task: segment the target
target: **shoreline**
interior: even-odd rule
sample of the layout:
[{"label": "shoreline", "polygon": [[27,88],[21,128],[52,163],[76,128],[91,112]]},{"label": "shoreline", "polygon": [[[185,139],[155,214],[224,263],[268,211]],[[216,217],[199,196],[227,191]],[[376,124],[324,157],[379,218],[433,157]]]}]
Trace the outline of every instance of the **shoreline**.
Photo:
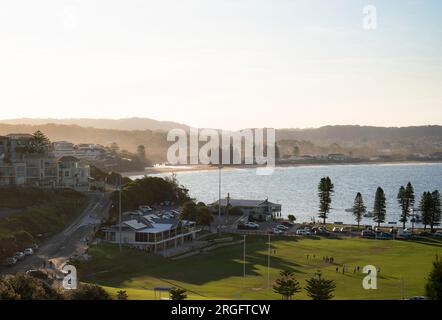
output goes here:
[{"label": "shoreline", "polygon": [[[389,161],[369,162],[340,162],[318,163],[285,163],[276,165],[275,168],[305,167],[324,166],[336,166],[365,165],[417,165],[440,164],[442,161]],[[161,174],[200,171],[207,171],[218,170],[218,167],[214,165],[179,165],[177,166],[162,166],[146,167],[144,171],[126,172],[121,173],[123,177],[139,176],[155,174]],[[264,167],[266,166],[252,165],[231,165],[227,166],[223,166],[223,170],[255,169],[260,167]]]}]

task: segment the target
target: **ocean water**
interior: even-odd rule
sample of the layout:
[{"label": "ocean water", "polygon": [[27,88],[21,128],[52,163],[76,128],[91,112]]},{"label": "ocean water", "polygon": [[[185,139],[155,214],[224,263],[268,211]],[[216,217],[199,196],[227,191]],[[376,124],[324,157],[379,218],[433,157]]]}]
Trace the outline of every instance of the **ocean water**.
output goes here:
[{"label": "ocean water", "polygon": [[[229,193],[232,198],[256,199],[265,199],[282,204],[282,215],[294,214],[299,222],[309,221],[313,218],[317,219],[318,205],[317,186],[321,177],[328,176],[333,180],[335,191],[332,202],[332,209],[329,215],[329,222],[355,223],[351,213],[345,211],[346,208],[351,208],[357,192],[361,192],[368,210],[372,211],[375,191],[379,185],[384,189],[387,199],[387,217],[386,222],[399,220],[400,209],[396,199],[399,187],[406,184],[410,181],[415,188],[416,200],[416,207],[423,192],[437,189],[442,192],[442,163],[433,163],[429,164],[380,164],[358,165],[335,165],[284,167],[276,168],[273,174],[268,176],[256,175],[256,169],[222,169],[222,196],[225,197]],[[212,203],[218,199],[218,192],[219,174],[218,170],[178,172],[176,176],[179,183],[189,189],[190,196],[206,203]],[[363,224],[373,224],[372,218],[364,218]],[[169,174],[154,174],[158,176],[166,176]]]}]

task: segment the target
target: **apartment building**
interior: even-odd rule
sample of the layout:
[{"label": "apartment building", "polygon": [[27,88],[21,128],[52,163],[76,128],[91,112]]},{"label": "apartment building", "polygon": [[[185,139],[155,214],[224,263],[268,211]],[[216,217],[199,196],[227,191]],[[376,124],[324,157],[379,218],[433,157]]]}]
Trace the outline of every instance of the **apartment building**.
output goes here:
[{"label": "apartment building", "polygon": [[90,171],[89,166],[81,164],[80,160],[72,157],[67,159],[57,157],[46,148],[36,151],[34,136],[29,134],[10,134],[5,136],[0,136],[0,186],[24,186],[48,188],[65,187],[85,191],[89,190]]},{"label": "apartment building", "polygon": [[73,143],[65,141],[57,141],[52,144],[53,148],[52,152],[55,156],[60,158],[66,156],[73,156],[81,160],[95,161],[100,159],[104,157],[106,153],[106,151],[104,147],[100,145],[94,144],[82,144],[74,145]]}]

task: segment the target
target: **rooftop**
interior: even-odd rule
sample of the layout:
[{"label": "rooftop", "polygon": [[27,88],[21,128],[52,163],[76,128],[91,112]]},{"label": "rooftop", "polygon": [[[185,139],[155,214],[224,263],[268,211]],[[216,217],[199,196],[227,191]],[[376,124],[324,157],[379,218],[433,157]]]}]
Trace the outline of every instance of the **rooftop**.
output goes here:
[{"label": "rooftop", "polygon": [[[164,217],[156,214],[140,214],[140,211],[126,212],[123,217],[124,221],[122,221],[121,227],[134,231],[138,232],[157,233],[169,230],[169,229],[177,227],[179,224],[183,225],[187,225],[194,224],[194,221],[182,220],[175,216],[171,217],[168,215]],[[107,229],[114,229],[120,226],[117,224]]]},{"label": "rooftop", "polygon": [[[265,205],[276,206],[280,206],[280,204],[273,203],[268,201],[269,200],[257,200],[243,199],[223,198],[225,199],[221,199],[221,206],[226,206],[228,201],[231,206],[236,207],[257,207]],[[219,201],[218,200],[211,205],[218,205]]]}]

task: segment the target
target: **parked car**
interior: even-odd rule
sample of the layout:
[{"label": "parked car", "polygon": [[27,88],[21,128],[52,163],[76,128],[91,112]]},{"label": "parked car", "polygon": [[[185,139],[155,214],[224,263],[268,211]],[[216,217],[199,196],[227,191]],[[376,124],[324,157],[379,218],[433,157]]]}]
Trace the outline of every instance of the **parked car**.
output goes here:
[{"label": "parked car", "polygon": [[280,230],[284,230],[283,231],[290,229],[289,228],[281,224],[279,226],[278,224],[275,228]]},{"label": "parked car", "polygon": [[409,238],[413,235],[411,231],[407,229],[403,229],[405,230],[400,230],[398,234],[401,237],[405,238]]},{"label": "parked car", "polygon": [[289,221],[284,221],[282,222],[281,223],[281,224],[287,227],[288,228],[289,228],[293,227],[293,223]]},{"label": "parked car", "polygon": [[17,259],[14,257],[10,257],[6,259],[5,258],[4,264],[7,266],[11,266],[17,263]]},{"label": "parked car", "polygon": [[427,231],[422,231],[424,232],[419,233],[419,236],[424,237],[430,237],[434,235],[432,233]]},{"label": "parked car", "polygon": [[258,224],[254,222],[247,222],[246,225],[247,226],[252,229],[257,229],[259,228],[259,224]]},{"label": "parked car", "polygon": [[300,229],[296,231],[296,234],[299,235],[311,235],[311,234],[310,230],[306,229]]},{"label": "parked car", "polygon": [[376,235],[374,231],[370,230],[364,230],[361,232],[361,236],[364,238],[375,238]]},{"label": "parked car", "polygon": [[440,230],[438,231],[436,231],[433,235],[433,236],[438,238],[442,238],[442,231]]},{"label": "parked car", "polygon": [[283,234],[284,232],[284,231],[280,229],[274,228],[273,230],[272,228],[273,234],[278,234],[276,235],[280,234]]},{"label": "parked car", "polygon": [[34,244],[30,247],[32,248],[34,252],[38,250],[39,248],[38,244]]},{"label": "parked car", "polygon": [[340,227],[333,227],[332,232],[338,233],[342,231],[341,230],[344,228]]},{"label": "parked car", "polygon": [[238,224],[238,229],[247,230],[255,230],[259,229],[259,225],[255,223],[249,222],[248,223],[240,224]]},{"label": "parked car", "polygon": [[25,256],[26,255],[22,252],[16,252],[14,256],[15,259],[20,260],[24,258]]},{"label": "parked car", "polygon": [[26,248],[23,252],[25,256],[29,256],[34,254],[34,252],[32,248]]},{"label": "parked car", "polygon": [[376,233],[376,237],[380,239],[392,239],[393,237],[392,233],[380,231]]},{"label": "parked car", "polygon": [[414,296],[409,299],[410,300],[427,300],[429,299],[425,296]]},{"label": "parked car", "polygon": [[320,227],[315,230],[314,229],[314,234],[317,235],[327,236],[330,235],[330,232],[326,229],[322,227]]}]

